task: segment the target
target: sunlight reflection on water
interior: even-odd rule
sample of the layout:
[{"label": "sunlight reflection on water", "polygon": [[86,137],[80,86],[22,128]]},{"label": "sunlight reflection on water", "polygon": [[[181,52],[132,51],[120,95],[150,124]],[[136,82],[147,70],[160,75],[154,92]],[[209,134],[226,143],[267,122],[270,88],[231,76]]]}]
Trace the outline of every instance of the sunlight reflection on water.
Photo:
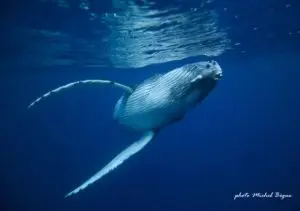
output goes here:
[{"label": "sunlight reflection on water", "polygon": [[[149,65],[183,59],[195,56],[219,56],[230,48],[230,41],[226,31],[221,29],[218,25],[218,15],[214,10],[204,7],[212,1],[203,1],[198,8],[190,8],[186,9],[176,6],[160,9],[153,3],[144,0],[142,4],[138,4],[133,1],[113,0],[113,6],[116,11],[103,13],[98,13],[93,10],[90,2],[86,0],[81,0],[78,7],[89,14],[89,21],[93,22],[91,31],[91,37],[85,37],[75,36],[65,31],[54,31],[46,28],[42,30],[38,29],[21,27],[16,30],[21,32],[24,39],[31,42],[31,46],[27,46],[27,52],[22,55],[22,64],[42,66],[69,65],[97,67],[108,66],[124,68],[137,68]],[[53,2],[63,9],[71,9],[67,0],[54,0]],[[49,0],[39,0],[42,2],[49,2]]]}]

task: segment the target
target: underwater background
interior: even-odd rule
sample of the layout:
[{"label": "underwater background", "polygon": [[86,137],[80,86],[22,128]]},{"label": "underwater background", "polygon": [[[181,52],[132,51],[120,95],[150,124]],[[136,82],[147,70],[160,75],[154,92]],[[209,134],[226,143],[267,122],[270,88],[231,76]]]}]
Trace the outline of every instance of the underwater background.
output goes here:
[{"label": "underwater background", "polygon": [[[138,0],[89,0],[32,0],[22,1],[13,0],[3,2],[1,7],[0,72],[1,108],[0,145],[1,175],[1,211],[130,210],[168,210],[179,211],[215,210],[246,211],[250,210],[295,211],[300,210],[300,149],[300,101],[299,97],[300,23],[300,2],[296,0],[255,0],[251,1],[225,0],[158,0],[154,1]],[[72,81],[88,79],[110,79],[134,86],[150,76],[167,71],[188,63],[215,59],[222,67],[224,76],[212,93],[183,120],[163,130],[147,147],[97,182],[78,194],[65,199],[64,195],[91,176],[131,143],[142,135],[116,123],[112,117],[115,104],[122,93],[119,89],[95,85],[80,86],[54,95],[28,110],[29,103],[47,91]],[[282,200],[278,198],[241,198],[234,200],[235,194],[277,192],[293,196]]]}]

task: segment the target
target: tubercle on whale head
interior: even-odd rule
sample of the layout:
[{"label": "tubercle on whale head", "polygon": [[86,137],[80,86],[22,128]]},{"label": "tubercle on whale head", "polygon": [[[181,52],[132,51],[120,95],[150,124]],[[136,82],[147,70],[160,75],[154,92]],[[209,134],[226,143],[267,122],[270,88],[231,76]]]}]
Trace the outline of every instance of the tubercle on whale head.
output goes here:
[{"label": "tubercle on whale head", "polygon": [[203,70],[203,74],[202,76],[206,78],[213,78],[211,79],[218,81],[216,80],[220,80],[223,76],[223,72],[221,67],[220,67],[219,63],[213,60],[212,61],[208,61],[206,65],[205,64],[205,69]]},{"label": "tubercle on whale head", "polygon": [[219,63],[213,60],[208,63],[212,66],[210,67],[211,69],[212,76],[214,80],[219,80],[223,77],[223,73],[222,69],[219,64]]}]

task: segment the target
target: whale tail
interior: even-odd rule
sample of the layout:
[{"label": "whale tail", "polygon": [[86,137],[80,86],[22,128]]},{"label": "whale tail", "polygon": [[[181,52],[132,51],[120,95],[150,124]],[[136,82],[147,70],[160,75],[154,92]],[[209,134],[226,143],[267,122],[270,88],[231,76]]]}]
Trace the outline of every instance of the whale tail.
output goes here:
[{"label": "whale tail", "polygon": [[148,131],[137,141],[132,144],[120,153],[112,160],[105,166],[99,171],[75,189],[65,195],[65,198],[75,194],[84,189],[98,180],[116,168],[133,155],[135,154],[145,147],[155,136],[157,132],[153,131]]},{"label": "whale tail", "polygon": [[128,86],[114,81],[108,80],[79,80],[81,81],[77,81],[69,83],[65,85],[63,85],[48,92],[39,97],[35,100],[29,104],[28,109],[30,108],[41,101],[41,100],[46,98],[50,96],[55,93],[57,93],[63,90],[68,89],[80,84],[109,84],[120,88],[130,94],[134,91],[133,90],[132,88]]}]

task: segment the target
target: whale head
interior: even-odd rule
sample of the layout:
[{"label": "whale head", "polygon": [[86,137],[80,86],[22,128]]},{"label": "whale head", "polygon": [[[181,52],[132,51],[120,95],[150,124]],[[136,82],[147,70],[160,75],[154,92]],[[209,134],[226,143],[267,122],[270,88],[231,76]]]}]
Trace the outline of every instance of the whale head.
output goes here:
[{"label": "whale head", "polygon": [[212,60],[212,61],[205,62],[203,63],[204,67],[201,72],[200,75],[204,78],[208,78],[218,81],[216,80],[220,80],[222,78],[223,74],[222,68],[220,66],[217,61]]}]

